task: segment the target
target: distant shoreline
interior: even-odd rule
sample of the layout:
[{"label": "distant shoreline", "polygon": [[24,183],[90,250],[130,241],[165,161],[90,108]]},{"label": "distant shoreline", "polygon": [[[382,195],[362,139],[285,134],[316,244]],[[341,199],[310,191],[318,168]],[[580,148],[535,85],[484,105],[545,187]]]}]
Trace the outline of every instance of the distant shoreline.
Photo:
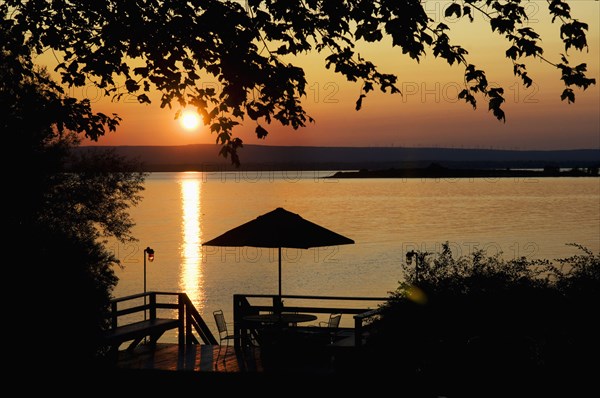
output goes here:
[{"label": "distant shoreline", "polygon": [[562,171],[557,168],[548,168],[541,170],[513,170],[509,168],[505,169],[452,169],[441,166],[437,164],[432,164],[428,167],[424,168],[415,168],[397,169],[393,168],[380,170],[339,171],[332,175],[324,178],[434,178],[439,179],[444,178],[448,179],[461,178],[528,178],[537,177],[541,178],[552,177],[600,177],[598,166],[582,169],[573,169],[566,171]]},{"label": "distant shoreline", "polygon": [[297,147],[246,145],[239,152],[241,164],[239,168],[231,164],[231,159],[218,156],[219,145],[201,144],[181,146],[136,146],[76,147],[75,152],[81,154],[105,150],[111,150],[118,154],[139,164],[145,172],[170,172],[193,171],[209,172],[232,171],[284,171],[288,170],[329,171],[383,170],[392,169],[410,169],[425,168],[434,163],[451,169],[490,170],[512,169],[575,168],[583,169],[600,166],[600,149],[563,150],[545,151],[488,150],[482,149],[376,147]]}]

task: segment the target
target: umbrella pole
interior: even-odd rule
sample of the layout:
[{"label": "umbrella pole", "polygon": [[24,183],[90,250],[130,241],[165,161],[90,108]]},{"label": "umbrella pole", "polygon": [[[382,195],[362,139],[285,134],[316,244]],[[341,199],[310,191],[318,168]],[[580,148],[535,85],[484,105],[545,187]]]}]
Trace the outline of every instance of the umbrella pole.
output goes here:
[{"label": "umbrella pole", "polygon": [[282,297],[281,299],[282,294],[281,285],[281,247],[279,247],[278,254],[278,272],[279,278],[278,282],[279,286],[279,304],[281,307],[282,301],[281,303]]}]

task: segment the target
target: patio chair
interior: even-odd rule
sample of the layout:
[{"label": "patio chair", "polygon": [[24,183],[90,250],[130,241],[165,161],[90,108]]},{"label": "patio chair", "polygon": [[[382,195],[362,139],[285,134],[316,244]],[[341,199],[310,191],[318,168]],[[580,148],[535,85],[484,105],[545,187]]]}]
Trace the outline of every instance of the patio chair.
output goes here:
[{"label": "patio chair", "polygon": [[329,320],[326,323],[325,321],[319,322],[319,326],[324,327],[332,328],[333,329],[337,329],[339,326],[342,314],[340,313],[336,313],[334,314],[330,314]]},{"label": "patio chair", "polygon": [[[230,341],[235,339],[239,337],[238,335],[230,333],[225,319],[223,311],[220,309],[213,311],[213,314],[217,328],[219,336],[219,349],[216,362],[218,361],[220,357],[221,353],[221,349],[224,341],[226,343],[225,348],[227,353]],[[225,364],[225,356],[223,356],[223,361]],[[216,364],[215,362],[215,368]]]},{"label": "patio chair", "polygon": [[328,322],[319,322],[319,327],[325,327],[329,329],[329,335],[331,345],[335,342],[337,335],[342,313],[331,313]]}]

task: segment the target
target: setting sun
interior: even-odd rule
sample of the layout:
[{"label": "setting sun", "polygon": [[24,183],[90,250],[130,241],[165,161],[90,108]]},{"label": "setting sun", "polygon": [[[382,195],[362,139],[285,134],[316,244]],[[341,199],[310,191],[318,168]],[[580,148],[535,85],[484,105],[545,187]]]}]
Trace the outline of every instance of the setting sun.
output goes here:
[{"label": "setting sun", "polygon": [[200,118],[198,114],[194,111],[190,110],[187,110],[183,111],[180,117],[180,122],[183,128],[187,130],[191,130],[195,129],[199,126],[200,122]]}]

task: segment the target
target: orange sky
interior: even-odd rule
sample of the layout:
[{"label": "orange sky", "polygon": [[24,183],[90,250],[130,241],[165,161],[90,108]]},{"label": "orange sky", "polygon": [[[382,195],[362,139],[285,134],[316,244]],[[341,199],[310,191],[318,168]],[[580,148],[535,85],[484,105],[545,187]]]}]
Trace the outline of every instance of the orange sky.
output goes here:
[{"label": "orange sky", "polygon": [[[576,89],[576,103],[570,105],[559,100],[563,88],[558,70],[534,60],[526,60],[534,85],[529,88],[523,87],[512,73],[512,64],[503,54],[510,45],[493,32],[479,14],[474,24],[443,18],[443,10],[450,2],[427,1],[426,8],[429,16],[450,26],[454,43],[463,45],[470,53],[468,60],[487,72],[488,81],[504,86],[506,123],[499,122],[488,112],[486,100],[479,97],[477,111],[455,97],[462,86],[462,68],[450,66],[430,55],[418,64],[387,43],[367,46],[359,44],[361,54],[372,60],[384,72],[397,74],[402,95],[371,93],[363,102],[363,109],[355,112],[354,105],[360,91],[360,84],[347,82],[341,77],[324,68],[326,54],[312,54],[291,61],[305,68],[308,82],[307,96],[303,100],[304,108],[317,122],[303,129],[295,130],[274,124],[265,127],[271,132],[264,141],[254,137],[255,122],[247,120],[233,132],[247,144],[325,146],[427,146],[510,149],[555,149],[600,148],[600,91],[598,83],[584,92]],[[157,101],[150,105],[141,105],[132,97],[125,96],[117,103],[101,97],[98,90],[91,87],[69,89],[71,94],[92,99],[96,111],[118,114],[124,119],[116,133],[109,133],[96,144],[103,145],[181,145],[199,143],[214,143],[216,136],[210,134],[204,125],[192,131],[184,130],[174,116],[177,109],[160,109]],[[588,63],[589,76],[600,82],[600,6],[598,1],[571,1],[572,14],[589,25],[588,37],[589,51],[573,58],[571,64]],[[546,2],[534,1],[526,5],[531,17],[530,24],[542,37],[546,57],[556,62],[564,51],[559,38],[559,25],[550,23],[545,10]],[[204,81],[208,85],[219,86],[213,81]]]}]

